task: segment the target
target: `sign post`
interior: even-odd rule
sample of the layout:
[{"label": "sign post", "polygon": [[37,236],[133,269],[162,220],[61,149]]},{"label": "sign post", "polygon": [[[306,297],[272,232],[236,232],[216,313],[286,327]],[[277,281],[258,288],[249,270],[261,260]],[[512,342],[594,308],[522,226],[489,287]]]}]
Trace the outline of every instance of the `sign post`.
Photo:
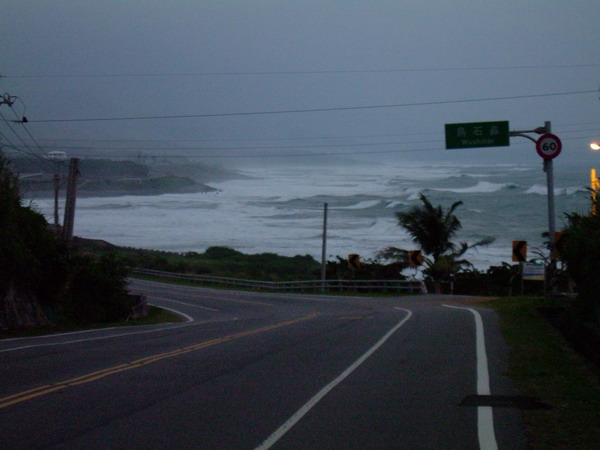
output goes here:
[{"label": "sign post", "polygon": [[[556,230],[555,219],[554,192],[553,159],[559,155],[562,149],[562,144],[559,138],[551,132],[551,121],[546,121],[543,127],[524,131],[508,131],[508,121],[502,122],[488,122],[445,124],[446,149],[509,146],[509,137],[514,136],[525,137],[535,143],[537,152],[544,160],[543,169],[547,176],[548,221],[550,238],[549,249],[551,253],[547,279],[551,285],[556,264],[556,259],[553,250],[552,238]],[[537,140],[527,134],[534,133],[541,135]]]}]

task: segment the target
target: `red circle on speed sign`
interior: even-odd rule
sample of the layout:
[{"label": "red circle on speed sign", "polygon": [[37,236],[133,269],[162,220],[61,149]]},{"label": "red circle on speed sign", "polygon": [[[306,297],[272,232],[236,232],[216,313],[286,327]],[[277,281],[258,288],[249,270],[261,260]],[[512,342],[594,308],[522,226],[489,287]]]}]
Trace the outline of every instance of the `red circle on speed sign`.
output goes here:
[{"label": "red circle on speed sign", "polygon": [[562,145],[561,141],[557,136],[553,134],[547,133],[539,137],[536,143],[536,151],[543,159],[548,160],[552,159],[558,156],[562,149]]}]

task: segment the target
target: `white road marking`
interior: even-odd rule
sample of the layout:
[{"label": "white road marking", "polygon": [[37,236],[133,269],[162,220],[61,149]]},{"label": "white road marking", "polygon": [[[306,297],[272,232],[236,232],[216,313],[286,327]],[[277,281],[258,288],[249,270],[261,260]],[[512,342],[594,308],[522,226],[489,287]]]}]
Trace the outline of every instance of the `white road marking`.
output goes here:
[{"label": "white road marking", "polygon": [[[147,295],[147,297],[152,298],[159,300],[175,303],[191,307],[198,308],[211,311],[218,312],[221,310],[200,305],[189,303],[184,302],[170,299],[153,295]],[[169,308],[163,307],[167,310]]]},{"label": "white road marking", "polygon": [[[474,316],[476,329],[476,348],[477,370],[477,395],[491,395],[491,391],[489,381],[489,375],[488,362],[485,341],[485,336],[483,322],[482,318],[479,312],[472,308],[460,307],[449,305],[442,305],[445,307],[464,310],[471,312]],[[480,406],[478,409],[478,436],[480,449],[485,450],[497,450],[498,446],[496,440],[494,428],[493,411],[492,407],[486,406]]]},{"label": "white road marking", "polygon": [[[163,327],[155,329],[136,332],[129,332],[105,336],[72,340],[68,341],[26,345],[23,346],[5,349],[0,350],[0,353],[33,348],[65,345],[84,342],[88,342],[108,339],[126,336],[131,336],[158,332],[195,325],[200,323],[192,323],[186,322],[186,323],[169,327]],[[44,338],[49,339],[54,337],[54,335],[47,335],[39,338]]]},{"label": "white road marking", "polygon": [[78,331],[51,334],[36,336],[30,336],[15,338],[9,338],[0,340],[0,343],[15,341],[31,340],[40,339],[45,339],[51,337],[58,337],[88,333],[112,330],[117,329],[117,327],[108,327],[104,328],[91,329]]},{"label": "white road marking", "polygon": [[256,450],[266,450],[270,448],[297,423],[322,399],[333,389],[345,379],[362,364],[376,351],[401,327],[411,318],[412,314],[410,310],[396,307],[395,309],[406,312],[407,316],[403,319],[387,333],[372,347],[362,356],[350,366],[335,379],[327,385],[313,397],[293,415],[278,429],[261,444]]},{"label": "white road marking", "polygon": [[[240,320],[236,317],[219,320],[210,320],[197,322],[190,316],[177,310],[172,309],[160,306],[162,308],[167,309],[186,318],[188,322],[181,324],[176,324],[172,326],[165,326],[148,330],[138,331],[133,331],[105,336],[93,337],[60,342],[56,342],[22,345],[22,346],[3,349],[0,349],[0,353],[4,353],[14,351],[26,349],[64,345],[102,340],[120,337],[153,333],[181,328],[209,323]],[[79,334],[89,332],[96,332],[119,329],[116,326],[109,328],[103,328],[92,330],[88,330],[70,333],[56,334],[52,334],[30,338],[21,338],[19,339],[45,340],[54,338],[59,336],[63,336],[71,334]]]},{"label": "white road marking", "polygon": [[[155,305],[153,305],[172,312],[185,318],[187,323],[194,322],[194,319],[190,316],[180,311],[164,306]],[[165,299],[160,299],[163,300],[167,300]]]}]

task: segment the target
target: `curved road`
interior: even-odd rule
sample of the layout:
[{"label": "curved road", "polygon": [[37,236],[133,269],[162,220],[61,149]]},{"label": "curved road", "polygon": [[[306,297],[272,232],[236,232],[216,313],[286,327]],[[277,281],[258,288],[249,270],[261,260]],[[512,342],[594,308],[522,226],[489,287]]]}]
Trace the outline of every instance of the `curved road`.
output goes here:
[{"label": "curved road", "polygon": [[255,293],[177,286],[132,279],[131,290],[145,293],[153,304],[176,311],[186,319],[183,323],[106,329],[58,335],[0,341],[0,427],[3,448],[71,448],[343,449],[430,449],[526,448],[521,412],[514,408],[495,408],[479,403],[467,407],[459,404],[468,396],[513,395],[509,381],[505,377],[507,350],[499,333],[497,319],[492,311],[463,304],[460,297],[430,295],[392,298],[371,298]]}]

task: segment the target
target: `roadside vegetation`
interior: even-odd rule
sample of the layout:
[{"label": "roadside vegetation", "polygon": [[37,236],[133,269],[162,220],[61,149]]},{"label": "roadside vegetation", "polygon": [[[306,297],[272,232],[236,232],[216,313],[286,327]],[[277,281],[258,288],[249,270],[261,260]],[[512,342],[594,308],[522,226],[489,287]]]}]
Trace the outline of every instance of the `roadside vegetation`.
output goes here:
[{"label": "roadside vegetation", "polygon": [[[422,193],[418,196],[421,204],[411,207],[408,211],[398,212],[396,214],[398,225],[406,230],[414,242],[422,250],[424,267],[423,273],[432,283],[436,293],[442,293],[442,283],[449,281],[464,268],[469,268],[473,265],[462,256],[470,249],[491,244],[495,240],[489,237],[472,244],[464,242],[457,243],[453,241],[457,233],[462,227],[460,220],[453,212],[464,203],[460,201],[454,203],[446,210],[441,206],[433,206],[427,197]],[[378,255],[383,258],[406,262],[408,258],[408,251],[394,247],[388,247]]]},{"label": "roadside vegetation", "polygon": [[147,315],[136,319],[123,319],[112,322],[89,322],[85,323],[65,318],[57,322],[37,326],[33,328],[22,328],[0,331],[0,338],[13,338],[37,336],[42,336],[52,334],[65,333],[123,326],[133,326],[152,325],[168,323],[178,323],[184,321],[181,316],[159,307],[149,305]]},{"label": "roadside vegetation", "polygon": [[131,314],[132,308],[137,300],[128,294],[126,287],[127,266],[110,254],[96,257],[75,252],[50,228],[44,217],[29,206],[23,205],[20,193],[18,179],[10,169],[7,161],[0,154],[0,274],[0,332],[18,329],[74,323],[80,324],[110,322],[127,319]]},{"label": "roadside vegetation", "polygon": [[[529,442],[532,449],[586,449],[597,448],[600,438],[600,366],[592,366],[589,359],[583,358],[569,347],[563,336],[540,312],[549,310],[559,312],[565,303],[557,301],[550,304],[543,297],[506,297],[481,304],[494,309],[499,313],[502,332],[511,350],[507,375],[513,380],[520,395],[536,398],[551,407],[551,409],[524,410]],[[554,320],[561,320],[559,316]]]}]

